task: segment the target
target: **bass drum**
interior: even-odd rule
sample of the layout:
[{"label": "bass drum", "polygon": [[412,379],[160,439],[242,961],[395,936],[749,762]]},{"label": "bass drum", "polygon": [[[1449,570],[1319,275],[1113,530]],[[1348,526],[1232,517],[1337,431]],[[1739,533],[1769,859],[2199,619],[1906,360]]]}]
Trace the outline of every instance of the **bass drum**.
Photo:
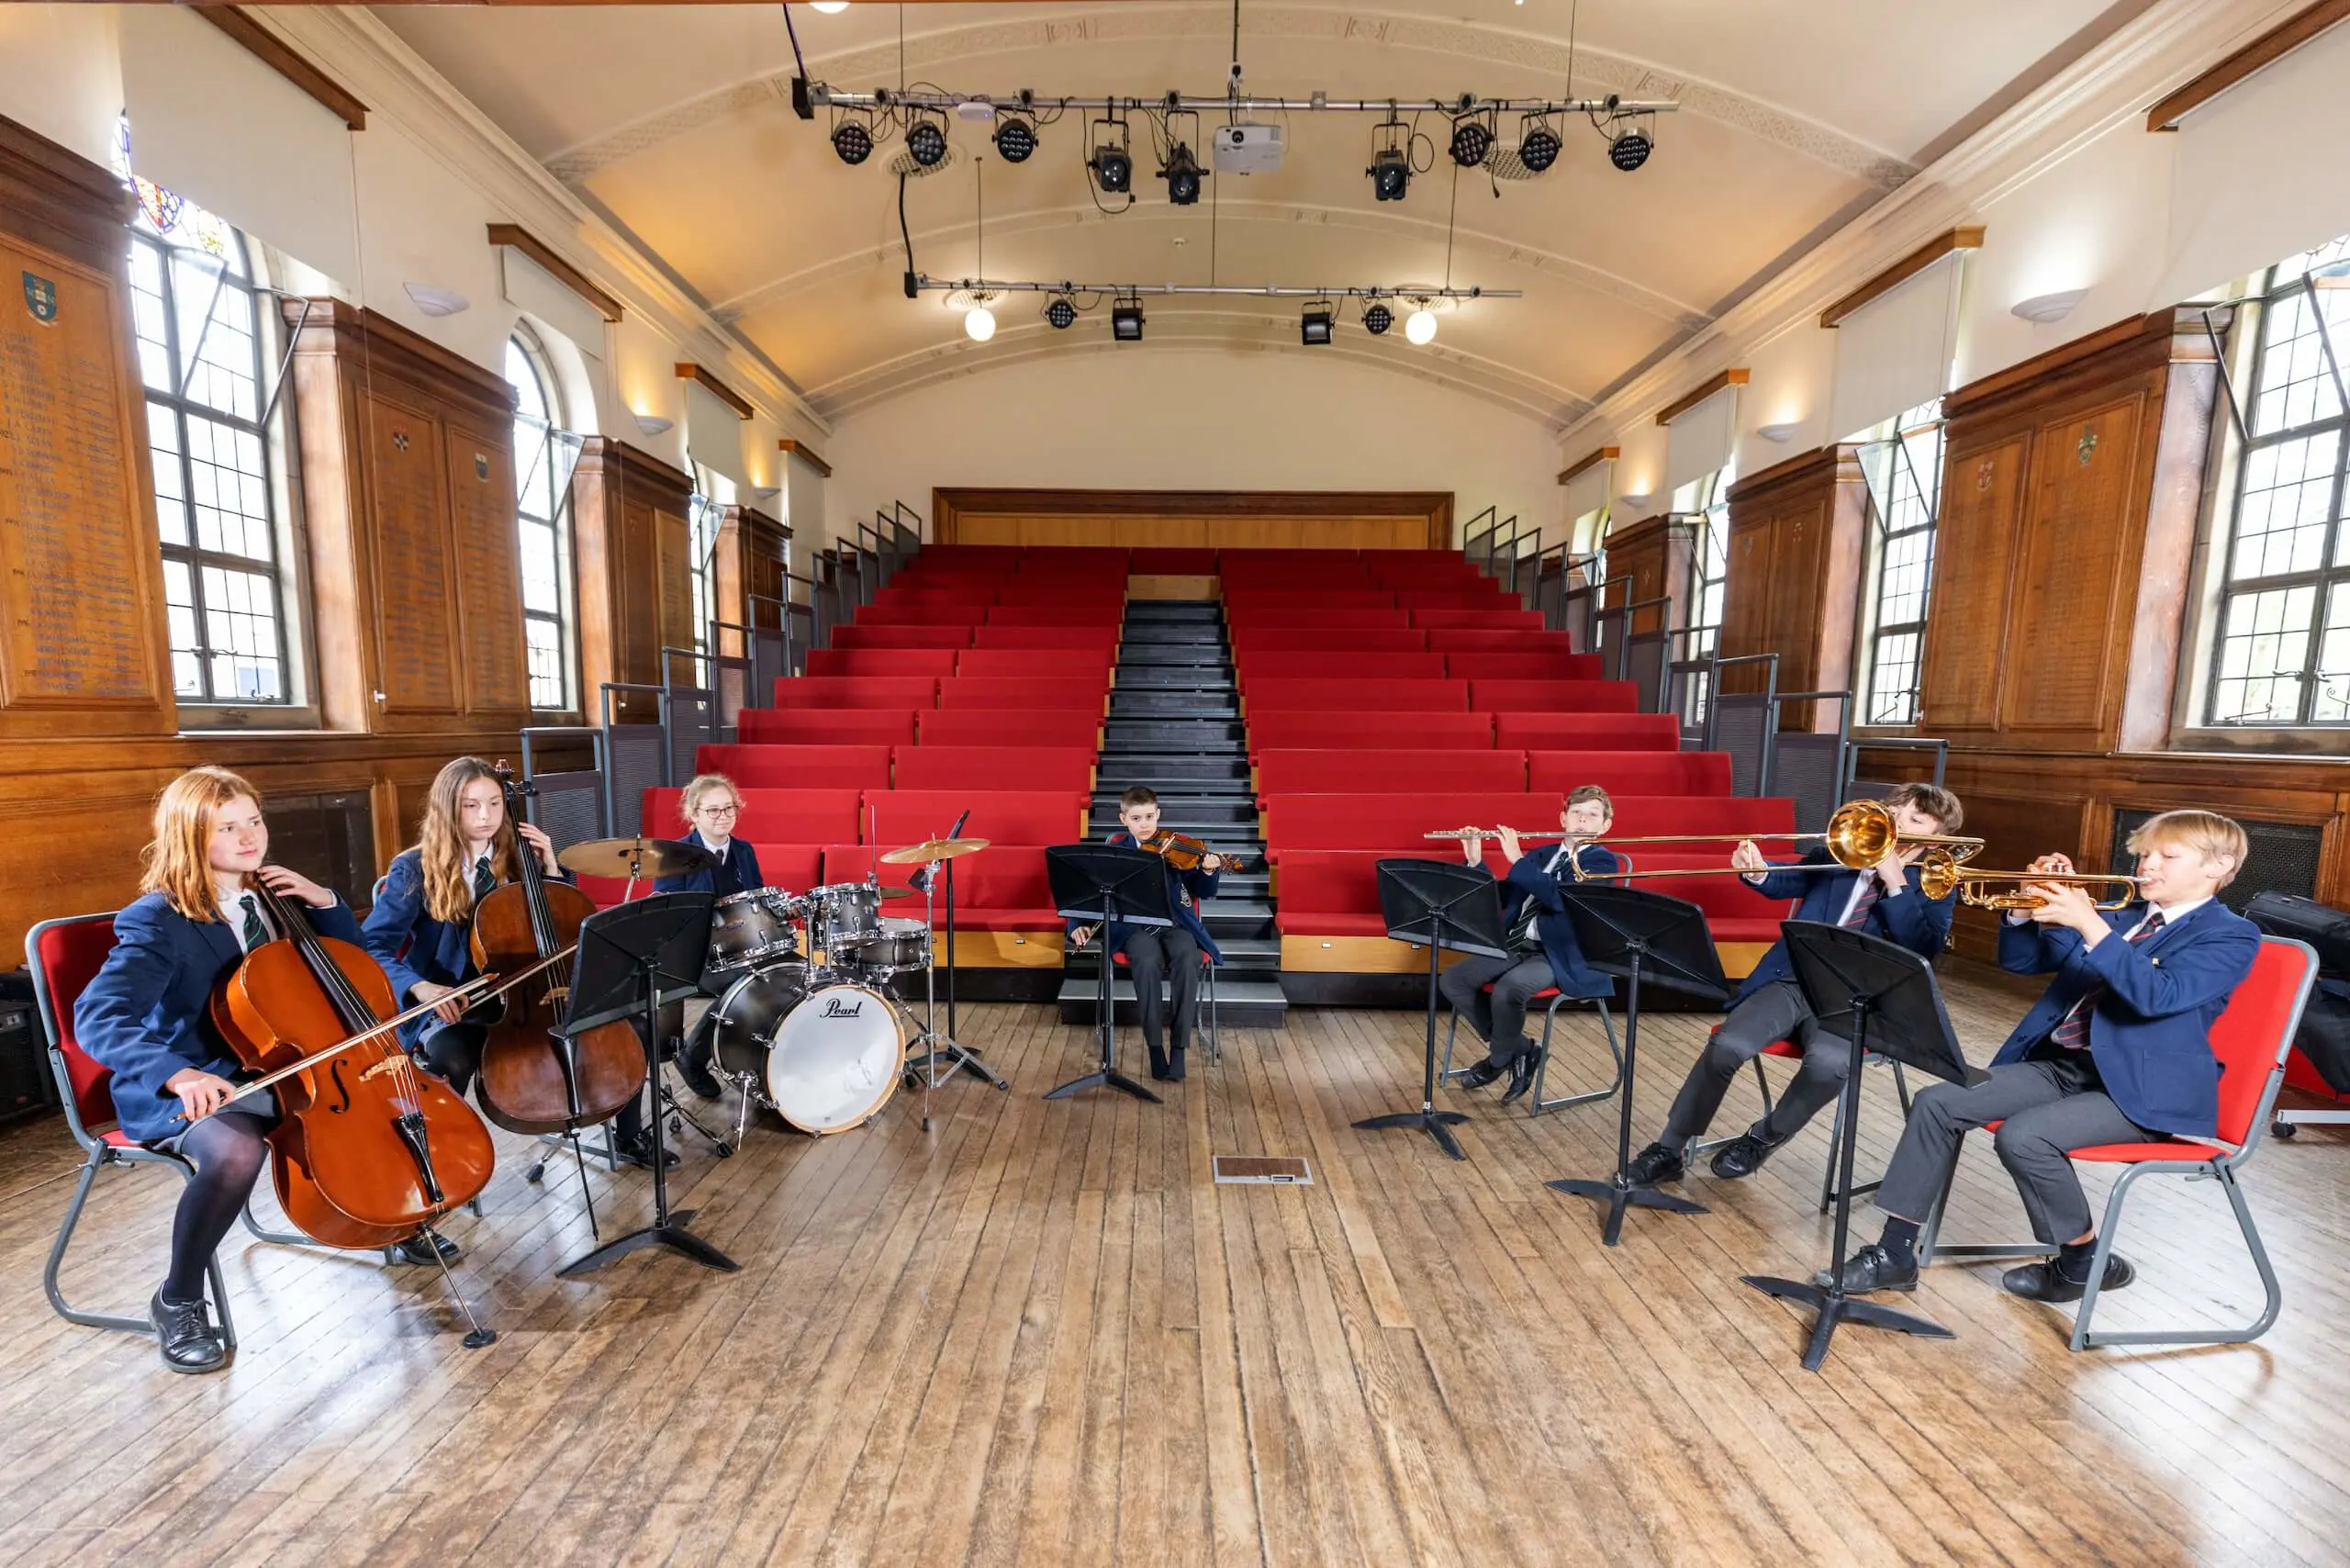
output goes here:
[{"label": "bass drum", "polygon": [[905,1038],[895,1006],[879,992],[864,985],[833,984],[813,991],[783,1017],[767,1055],[766,1080],[768,1101],[788,1123],[803,1131],[821,1136],[856,1127],[878,1113],[896,1091],[903,1070]]},{"label": "bass drum", "polygon": [[745,1092],[764,1097],[771,1044],[785,1016],[808,995],[808,974],[804,963],[789,961],[755,970],[733,983],[715,1004],[716,1018],[712,1035],[713,1058],[719,1070],[745,1087]]}]

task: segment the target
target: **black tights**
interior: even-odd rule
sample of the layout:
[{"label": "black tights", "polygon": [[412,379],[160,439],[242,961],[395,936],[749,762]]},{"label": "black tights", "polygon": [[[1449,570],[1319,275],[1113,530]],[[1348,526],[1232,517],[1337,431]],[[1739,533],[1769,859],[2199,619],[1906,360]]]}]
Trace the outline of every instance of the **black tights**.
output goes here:
[{"label": "black tights", "polygon": [[174,1219],[169,1269],[161,1293],[169,1300],[186,1303],[204,1300],[207,1267],[237,1218],[259,1176],[268,1148],[265,1136],[275,1119],[236,1108],[218,1112],[196,1123],[177,1142],[177,1151],[193,1163],[196,1171],[185,1185]]}]

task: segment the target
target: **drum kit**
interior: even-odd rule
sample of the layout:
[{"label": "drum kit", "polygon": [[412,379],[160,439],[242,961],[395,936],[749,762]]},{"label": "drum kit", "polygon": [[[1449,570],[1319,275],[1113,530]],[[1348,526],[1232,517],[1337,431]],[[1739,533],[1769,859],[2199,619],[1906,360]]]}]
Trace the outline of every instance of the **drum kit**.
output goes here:
[{"label": "drum kit", "polygon": [[[950,1048],[1002,1088],[1003,1082],[912,1014],[902,980],[917,972],[924,978],[923,1002],[932,1006],[933,931],[931,921],[883,914],[884,903],[917,896],[918,889],[880,887],[877,873],[864,881],[822,885],[796,895],[775,888],[749,889],[715,903],[704,988],[715,992],[711,1070],[742,1096],[733,1145],[740,1146],[755,1105],[765,1105],[799,1131],[821,1137],[858,1127],[880,1112],[901,1084],[919,1078],[927,1090],[940,1081],[923,1070]],[[602,840],[574,846],[560,857],[567,868],[588,874],[651,878],[686,874],[716,864],[708,852],[676,841]],[[986,849],[985,838],[939,838],[882,853],[878,864],[929,868]],[[909,1046],[926,1048],[909,1059]]]}]

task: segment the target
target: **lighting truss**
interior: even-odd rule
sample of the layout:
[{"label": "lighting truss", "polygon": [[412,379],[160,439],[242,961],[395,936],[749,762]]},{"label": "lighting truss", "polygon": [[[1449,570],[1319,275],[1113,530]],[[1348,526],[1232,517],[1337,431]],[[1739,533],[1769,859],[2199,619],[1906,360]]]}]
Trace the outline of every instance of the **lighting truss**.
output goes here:
[{"label": "lighting truss", "polygon": [[950,292],[959,290],[989,295],[1010,292],[1045,293],[1060,296],[1094,295],[1125,299],[1144,296],[1226,296],[1325,300],[1357,299],[1369,304],[1382,299],[1422,302],[1432,300],[1515,299],[1523,297],[1523,290],[1459,286],[1315,286],[1050,282],[1012,282],[934,278],[923,273],[915,276],[914,286],[919,291]]},{"label": "lighting truss", "polygon": [[813,118],[817,108],[878,111],[933,110],[953,113],[968,106],[1030,113],[1067,110],[1123,111],[1136,114],[1195,112],[1374,113],[1389,116],[1425,113],[1454,117],[1474,112],[1544,116],[1580,114],[1613,118],[1678,111],[1679,104],[1671,100],[1628,100],[1617,95],[1561,99],[1481,98],[1470,94],[1451,98],[1333,99],[1319,92],[1304,98],[1169,93],[1158,97],[1046,96],[1026,90],[1002,95],[881,88],[870,93],[851,92],[822,82],[794,81],[793,106],[800,118]]}]

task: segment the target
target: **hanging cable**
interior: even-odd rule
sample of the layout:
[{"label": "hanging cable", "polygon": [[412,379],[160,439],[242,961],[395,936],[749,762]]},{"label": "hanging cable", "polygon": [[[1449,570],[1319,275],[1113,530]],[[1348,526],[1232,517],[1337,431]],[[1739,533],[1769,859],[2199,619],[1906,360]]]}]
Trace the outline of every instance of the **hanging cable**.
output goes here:
[{"label": "hanging cable", "polygon": [[789,13],[789,6],[788,2],[781,6],[789,38],[794,57],[797,74],[802,81],[807,78],[807,71],[802,53]]}]

